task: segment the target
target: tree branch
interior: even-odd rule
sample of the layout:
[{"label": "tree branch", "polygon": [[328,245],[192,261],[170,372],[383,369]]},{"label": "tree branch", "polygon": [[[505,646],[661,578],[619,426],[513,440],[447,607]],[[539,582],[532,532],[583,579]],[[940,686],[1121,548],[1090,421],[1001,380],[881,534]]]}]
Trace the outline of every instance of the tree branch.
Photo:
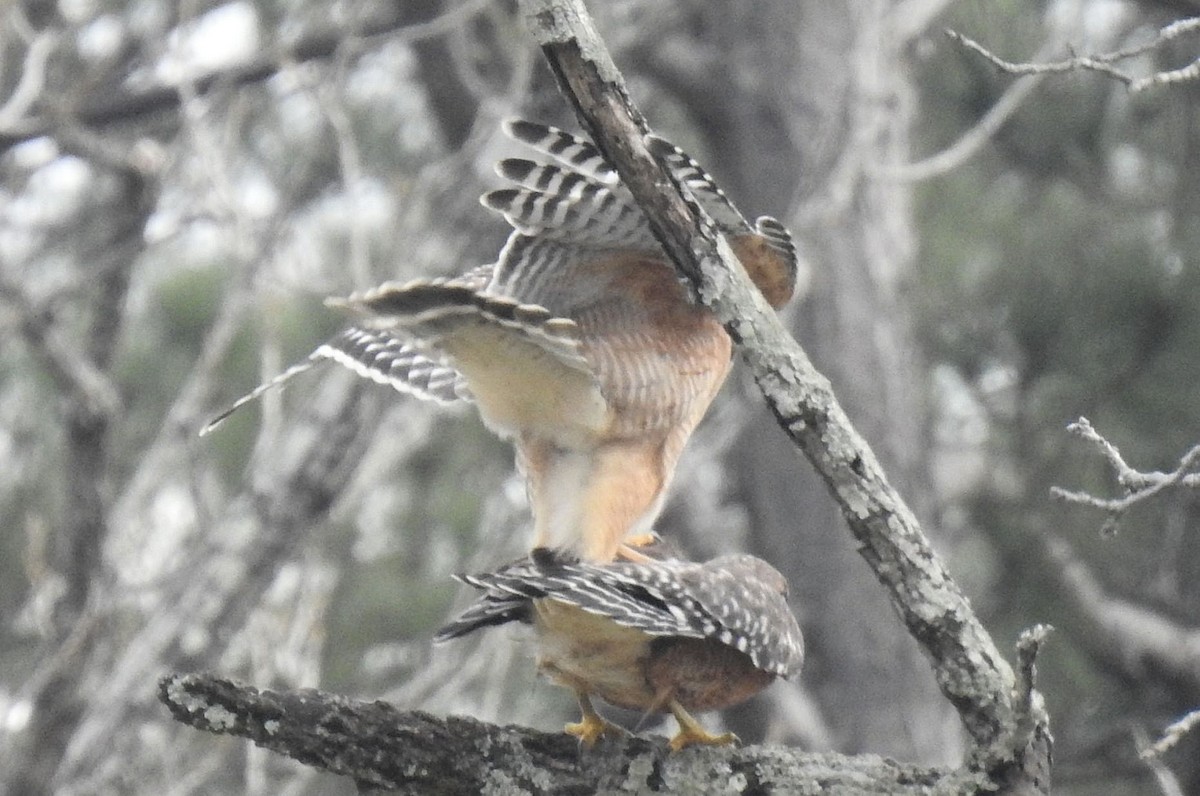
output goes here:
[{"label": "tree branch", "polygon": [[1142,759],[1156,758],[1173,748],[1183,737],[1200,723],[1200,708],[1188,713],[1165,728],[1159,740],[1143,748],[1139,754]]},{"label": "tree branch", "polygon": [[1101,528],[1102,534],[1109,535],[1116,533],[1123,515],[1135,505],[1167,489],[1179,486],[1191,489],[1200,488],[1200,472],[1195,472],[1200,464],[1200,445],[1194,446],[1180,458],[1178,466],[1171,472],[1140,472],[1129,466],[1114,445],[1098,433],[1086,418],[1082,418],[1068,425],[1067,430],[1096,446],[1113,472],[1116,482],[1124,491],[1124,497],[1110,499],[1097,497],[1084,492],[1069,490],[1056,486],[1050,488],[1051,495],[1063,501],[1092,506],[1103,510],[1108,514]]},{"label": "tree branch", "polygon": [[1193,699],[1200,698],[1200,628],[1183,624],[1138,604],[1111,595],[1065,540],[1047,532],[1044,538],[1046,558],[1055,565],[1061,587],[1058,591],[1084,619],[1088,627],[1077,635],[1080,643],[1105,664],[1133,679],[1143,679],[1150,670],[1155,680],[1171,684]]},{"label": "tree branch", "polygon": [[[364,22],[351,31],[341,29],[311,33],[288,45],[275,48],[256,58],[235,66],[199,75],[194,78],[194,90],[201,95],[219,87],[240,86],[263,81],[277,74],[283,64],[293,64],[329,58],[348,40],[367,40],[377,37],[414,41],[444,34],[484,8],[484,3],[475,0],[459,5],[439,16],[416,22],[404,4],[395,4],[395,11]],[[69,114],[80,126],[101,127],[176,109],[182,103],[178,85],[157,84],[133,90],[122,87],[108,88],[71,109]],[[58,125],[46,115],[24,115],[34,104],[33,90],[45,90],[39,79],[27,88],[24,78],[18,90],[0,109],[0,152],[19,143],[48,134]],[[31,47],[25,64],[32,69],[40,65],[44,49],[50,45],[37,40]],[[31,78],[40,76],[41,70],[35,70]]]},{"label": "tree branch", "polygon": [[[1046,75],[1028,75],[1012,83],[977,123],[960,136],[954,143],[938,152],[919,161],[900,164],[879,164],[874,167],[874,173],[882,178],[914,182],[921,181],[941,176],[961,166],[982,150],[984,146],[1016,112],[1044,79]],[[1048,54],[1050,45],[1045,45],[1035,58]]]},{"label": "tree branch", "polygon": [[1041,75],[1088,70],[1106,75],[1126,85],[1132,94],[1161,86],[1183,83],[1200,79],[1200,58],[1181,68],[1157,72],[1145,77],[1137,78],[1113,65],[1160,48],[1167,43],[1186,34],[1200,31],[1200,16],[1177,21],[1161,28],[1153,39],[1142,44],[1108,53],[1088,55],[1075,55],[1055,62],[1011,62],[1001,58],[976,41],[954,30],[946,30],[946,35],[964,47],[981,55],[1002,72],[1017,75]]},{"label": "tree branch", "polygon": [[159,697],[178,721],[208,732],[237,736],[333,773],[353,778],[362,790],[382,790],[425,795],[473,793],[591,794],[599,792],[703,794],[806,792],[872,794],[971,793],[985,783],[978,775],[902,764],[873,755],[850,757],[829,753],[803,753],[779,747],[699,747],[680,754],[669,753],[665,738],[626,737],[585,750],[564,733],[544,733],[517,726],[498,726],[463,717],[440,718],[420,711],[404,711],[384,702],[355,700],[314,690],[279,692],[254,688],[209,674],[174,674],[159,680]]}]

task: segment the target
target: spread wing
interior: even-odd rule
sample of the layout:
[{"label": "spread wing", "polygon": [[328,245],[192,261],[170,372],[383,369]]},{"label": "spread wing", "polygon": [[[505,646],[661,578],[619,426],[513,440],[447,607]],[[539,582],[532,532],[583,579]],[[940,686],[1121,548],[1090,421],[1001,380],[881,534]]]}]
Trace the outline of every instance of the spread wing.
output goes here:
[{"label": "spread wing", "polygon": [[[511,159],[500,162],[498,172],[517,186],[484,195],[482,203],[504,216],[515,229],[500,256],[488,291],[546,307],[551,313],[574,320],[579,325],[582,351],[596,378],[598,389],[610,411],[610,433],[617,437],[664,434],[694,427],[728,372],[731,341],[708,311],[693,305],[636,204],[607,161],[591,143],[552,127],[521,121],[508,123],[505,130],[540,154],[541,161]],[[714,185],[712,194],[727,211],[721,216],[743,233],[751,229]]]},{"label": "spread wing", "polygon": [[[483,196],[484,205],[502,214],[515,229],[495,264],[481,266],[453,280],[390,285],[342,302],[362,314],[361,322],[317,349],[309,358],[253,391],[207,426],[208,431],[231,412],[325,360],[335,361],[364,377],[424,399],[449,402],[473,398],[490,426],[509,434],[537,413],[544,424],[565,426],[549,436],[570,441],[578,436],[666,434],[669,466],[728,372],[731,341],[707,311],[692,305],[626,188],[594,144],[553,127],[514,120],[504,126],[509,135],[533,148],[539,159],[507,159],[498,164],[498,172],[514,186]],[[708,174],[686,154],[653,135],[646,142],[733,239],[757,235],[773,248],[790,246],[790,237],[776,221],[752,229]]]},{"label": "spread wing", "polygon": [[556,316],[543,307],[483,291],[456,282],[434,280],[384,286],[346,299],[346,305],[364,315],[364,325],[410,336],[416,346],[445,358],[466,382],[486,423],[504,437],[531,431],[565,443],[597,436],[606,429],[608,412],[587,359],[583,355],[580,326],[571,319]]}]

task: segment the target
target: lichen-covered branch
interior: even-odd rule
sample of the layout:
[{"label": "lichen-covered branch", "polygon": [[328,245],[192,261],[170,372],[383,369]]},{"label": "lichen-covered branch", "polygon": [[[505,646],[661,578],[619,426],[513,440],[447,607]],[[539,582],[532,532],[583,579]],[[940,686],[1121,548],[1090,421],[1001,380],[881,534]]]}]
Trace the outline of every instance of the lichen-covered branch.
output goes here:
[{"label": "lichen-covered branch", "polygon": [[872,452],[853,428],[829,386],[757,292],[703,211],[686,197],[644,147],[645,122],[630,101],[619,74],[594,31],[581,0],[525,0],[522,4],[536,39],[588,132],[608,157],[647,216],[659,240],[693,288],[698,300],[710,307],[732,335],[781,426],[817,469],[838,501],[863,554],[887,590],[913,636],[922,644],[933,662],[940,688],[956,707],[967,730],[984,751],[982,759],[995,760],[1012,756],[1002,743],[1012,735],[1014,675],[925,538],[908,506],[889,483]]},{"label": "lichen-covered branch", "polygon": [[906,765],[872,755],[850,757],[829,753],[808,754],[777,747],[698,747],[679,754],[669,753],[665,738],[628,737],[585,750],[566,734],[540,732],[516,726],[498,726],[463,717],[437,717],[418,711],[404,711],[387,703],[355,700],[314,690],[280,692],[260,690],[211,675],[179,674],[162,678],[158,696],[178,720],[203,731],[245,737],[260,746],[354,780],[363,789],[427,795],[471,793],[586,794],[601,792],[671,794],[802,793],[845,794],[956,794],[976,791],[984,782],[980,775]]}]

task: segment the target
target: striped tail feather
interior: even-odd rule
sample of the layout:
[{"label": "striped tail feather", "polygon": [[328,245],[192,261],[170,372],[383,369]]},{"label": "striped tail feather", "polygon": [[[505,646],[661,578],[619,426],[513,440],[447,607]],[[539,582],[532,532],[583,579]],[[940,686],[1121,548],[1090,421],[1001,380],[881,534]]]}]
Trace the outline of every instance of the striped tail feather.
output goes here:
[{"label": "striped tail feather", "polygon": [[464,378],[451,367],[426,355],[410,342],[399,339],[383,331],[350,327],[317,348],[304,360],[293,365],[240,398],[205,424],[200,431],[200,436],[205,436],[238,410],[326,361],[332,361],[363,377],[421,399],[444,404],[473,400]]},{"label": "striped tail feather", "polygon": [[443,641],[462,636],[481,628],[519,619],[527,622],[531,614],[530,603],[534,600],[549,599],[652,635],[705,637],[704,629],[696,622],[695,601],[685,598],[675,604],[649,583],[626,575],[609,566],[557,560],[537,559],[539,553],[555,556],[552,552],[541,550],[534,552],[534,559],[515,562],[492,572],[473,575],[455,575],[457,579],[484,593],[458,617],[438,631],[434,641]]},{"label": "striped tail feather", "polygon": [[531,622],[532,616],[531,601],[525,598],[503,595],[488,595],[481,598],[471,605],[458,616],[437,630],[432,639],[434,644],[439,644],[462,637],[480,629],[502,625],[515,621],[525,623]]},{"label": "striped tail feather", "polygon": [[777,252],[788,262],[792,263],[794,268],[797,258],[797,253],[795,243],[789,231],[780,221],[770,216],[761,216],[755,220],[755,229],[768,245]]},{"label": "striped tail feather", "polygon": [[231,415],[246,405],[257,400],[268,392],[281,387],[295,377],[315,367],[322,361],[323,357],[317,356],[317,352],[313,352],[309,357],[302,361],[293,365],[271,379],[261,384],[248,393],[237,400],[227,408],[209,420],[199,431],[199,436],[205,436],[210,433]]},{"label": "striped tail feather", "polygon": [[[537,123],[513,120],[504,124],[507,134],[560,164],[550,165],[519,158],[503,159],[496,168],[499,174],[520,187],[488,193],[483,198],[484,205],[503,214],[520,233],[580,242],[619,245],[656,246],[655,241],[641,212],[619,180],[615,170],[594,144],[560,129]],[[772,243],[780,241],[779,252],[788,253],[791,235],[775,220],[768,230],[752,228],[708,172],[683,150],[657,135],[648,134],[644,142],[703,207],[726,234],[745,234],[757,231]]]},{"label": "striped tail feather", "polygon": [[312,356],[329,359],[351,370],[360,376],[418,398],[444,404],[471,400],[471,394],[462,375],[439,359],[428,356],[412,342],[398,338],[384,331],[351,327],[316,350]]},{"label": "striped tail feather", "polygon": [[550,157],[573,171],[605,185],[614,186],[619,184],[619,178],[615,170],[595,145],[588,141],[558,128],[525,120],[514,119],[503,122],[502,128],[510,137]]},{"label": "striped tail feather", "polygon": [[614,247],[648,249],[657,245],[641,212],[632,202],[605,188],[589,191],[579,198],[523,188],[494,190],[481,197],[481,204],[502,214],[517,232],[532,237],[568,243],[580,247]]},{"label": "striped tail feather", "polygon": [[651,153],[661,160],[668,169],[692,195],[724,232],[738,234],[751,231],[749,224],[741,213],[731,202],[712,176],[690,156],[672,143],[654,134],[648,134],[644,140]]}]

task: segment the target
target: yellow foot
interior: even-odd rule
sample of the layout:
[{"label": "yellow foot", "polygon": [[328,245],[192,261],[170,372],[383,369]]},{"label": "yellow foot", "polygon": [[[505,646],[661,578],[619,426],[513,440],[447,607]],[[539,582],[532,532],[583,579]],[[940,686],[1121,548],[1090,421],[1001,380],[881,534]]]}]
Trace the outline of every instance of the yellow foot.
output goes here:
[{"label": "yellow foot", "polygon": [[669,742],[669,747],[672,751],[677,752],[689,746],[696,745],[710,745],[714,746],[733,745],[740,743],[740,739],[733,733],[727,732],[720,735],[714,735],[700,728],[683,728]]},{"label": "yellow foot", "polygon": [[604,719],[593,711],[589,716],[586,712],[580,722],[567,724],[563,730],[568,734],[577,737],[584,746],[590,748],[602,737],[607,736],[611,738],[621,737],[627,733],[624,729]]},{"label": "yellow foot", "polygon": [[714,735],[705,730],[702,725],[687,712],[679,702],[672,698],[666,701],[666,705],[677,721],[680,727],[679,731],[669,742],[669,748],[673,751],[677,752],[688,746],[695,745],[731,745],[740,743],[740,739],[733,733],[726,733],[719,735]]}]

